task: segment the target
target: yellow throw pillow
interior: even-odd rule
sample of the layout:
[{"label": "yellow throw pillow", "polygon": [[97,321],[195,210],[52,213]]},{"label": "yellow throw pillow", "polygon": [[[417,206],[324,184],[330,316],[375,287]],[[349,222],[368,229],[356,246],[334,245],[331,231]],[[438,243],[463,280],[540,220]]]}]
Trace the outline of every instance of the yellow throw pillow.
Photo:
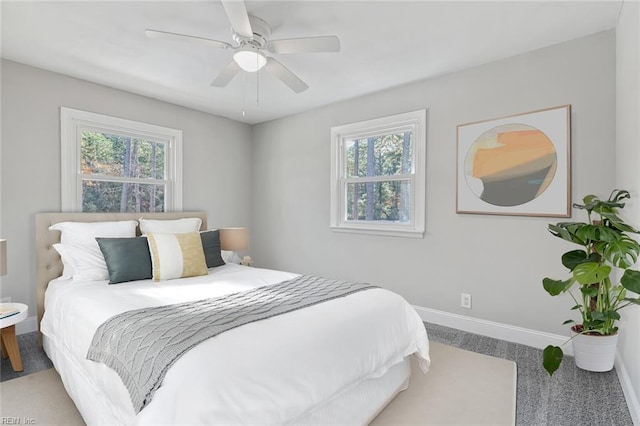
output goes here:
[{"label": "yellow throw pillow", "polygon": [[153,280],[157,281],[196,276],[207,275],[208,272],[202,242],[198,232],[191,233],[172,234],[156,233],[148,233],[147,237],[151,255],[153,275]]}]

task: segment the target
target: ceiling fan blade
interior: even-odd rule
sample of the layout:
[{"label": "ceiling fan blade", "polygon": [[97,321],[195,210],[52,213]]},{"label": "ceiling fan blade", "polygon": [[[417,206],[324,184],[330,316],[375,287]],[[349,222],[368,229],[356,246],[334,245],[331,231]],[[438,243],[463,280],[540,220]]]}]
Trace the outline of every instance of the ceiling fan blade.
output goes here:
[{"label": "ceiling fan blade", "polygon": [[235,61],[232,60],[219,74],[216,78],[212,81],[211,86],[216,87],[224,87],[229,84],[229,83],[235,76],[240,70],[240,68]]},{"label": "ceiling fan blade", "polygon": [[232,45],[228,43],[211,39],[187,35],[156,30],[146,29],[145,34],[148,38],[178,40],[199,43],[204,45],[211,46],[219,48],[227,49],[232,47]]},{"label": "ceiling fan blade", "polygon": [[295,38],[269,41],[266,47],[270,52],[277,53],[302,53],[325,52],[340,52],[340,42],[337,36],[321,36],[319,37]]},{"label": "ceiling fan blade", "polygon": [[241,35],[250,39],[253,39],[253,34],[246,6],[243,0],[221,0],[223,6],[230,22],[233,31]]},{"label": "ceiling fan blade", "polygon": [[264,67],[265,69],[279,79],[296,93],[300,93],[306,90],[309,86],[303,81],[283,65],[279,62],[273,58],[269,57],[265,66]]}]

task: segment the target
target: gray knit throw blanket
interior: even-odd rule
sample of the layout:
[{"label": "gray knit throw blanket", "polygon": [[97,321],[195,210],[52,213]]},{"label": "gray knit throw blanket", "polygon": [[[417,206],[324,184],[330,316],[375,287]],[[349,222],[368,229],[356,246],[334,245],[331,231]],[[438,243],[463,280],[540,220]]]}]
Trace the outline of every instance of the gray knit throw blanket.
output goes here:
[{"label": "gray knit throw blanket", "polygon": [[177,304],[133,310],[119,314],[109,319],[97,329],[87,355],[87,359],[103,363],[118,373],[129,392],[136,414],[151,401],[155,391],[159,388],[168,369],[186,352],[200,343],[230,329],[375,287],[369,284],[337,281],[311,276],[301,276],[291,280],[221,297]]}]

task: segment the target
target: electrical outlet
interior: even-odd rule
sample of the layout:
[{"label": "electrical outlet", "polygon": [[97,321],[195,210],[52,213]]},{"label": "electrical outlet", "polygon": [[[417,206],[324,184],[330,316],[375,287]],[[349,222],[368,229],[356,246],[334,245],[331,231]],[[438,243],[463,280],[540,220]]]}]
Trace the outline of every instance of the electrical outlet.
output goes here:
[{"label": "electrical outlet", "polygon": [[0,298],[0,303],[10,303],[12,299],[11,297],[3,297],[5,298]]},{"label": "electrical outlet", "polygon": [[464,308],[471,309],[472,306],[471,301],[471,295],[469,294],[462,293],[461,296],[461,307]]}]

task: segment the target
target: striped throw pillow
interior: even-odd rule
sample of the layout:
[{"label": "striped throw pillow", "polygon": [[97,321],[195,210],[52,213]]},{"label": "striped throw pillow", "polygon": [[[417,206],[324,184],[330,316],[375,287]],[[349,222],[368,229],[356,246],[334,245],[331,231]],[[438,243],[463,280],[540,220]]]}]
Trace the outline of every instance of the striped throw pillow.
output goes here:
[{"label": "striped throw pillow", "polygon": [[153,281],[157,281],[196,276],[207,275],[208,272],[201,238],[198,232],[173,234],[153,233],[148,233],[147,236],[151,256]]}]

